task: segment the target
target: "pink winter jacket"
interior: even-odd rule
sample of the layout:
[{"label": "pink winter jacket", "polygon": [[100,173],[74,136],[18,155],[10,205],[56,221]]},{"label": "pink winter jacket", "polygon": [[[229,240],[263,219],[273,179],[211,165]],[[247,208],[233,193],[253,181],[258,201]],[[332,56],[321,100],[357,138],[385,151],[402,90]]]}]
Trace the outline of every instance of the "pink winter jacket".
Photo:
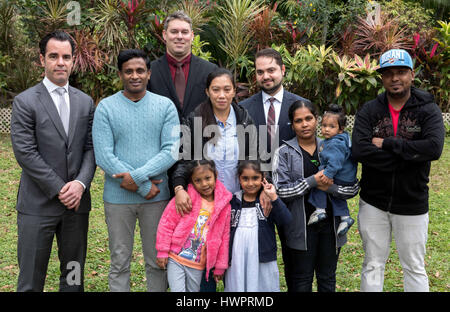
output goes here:
[{"label": "pink winter jacket", "polygon": [[[209,230],[207,234],[206,253],[206,278],[208,278],[210,269],[214,267],[214,274],[218,275],[222,275],[228,267],[230,228],[230,221],[231,209],[230,202],[232,195],[219,180],[216,180],[216,186],[214,192],[214,210],[208,221]],[[178,254],[186,241],[197,219],[201,206],[202,199],[199,193],[195,189],[192,184],[188,184],[188,193],[192,201],[192,209],[190,213],[186,214],[182,217],[176,212],[175,203],[175,197],[171,200],[165,209],[158,225],[156,242],[157,258],[164,258],[168,257],[169,251]]]}]

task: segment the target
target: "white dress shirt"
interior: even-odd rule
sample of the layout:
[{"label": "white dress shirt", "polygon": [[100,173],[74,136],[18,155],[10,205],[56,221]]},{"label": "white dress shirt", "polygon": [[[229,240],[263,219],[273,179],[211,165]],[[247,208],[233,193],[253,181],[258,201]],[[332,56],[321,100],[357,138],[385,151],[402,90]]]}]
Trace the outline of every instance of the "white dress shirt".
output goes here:
[{"label": "white dress shirt", "polygon": [[267,125],[267,121],[268,113],[270,107],[270,103],[269,99],[274,96],[275,100],[273,103],[275,112],[275,125],[279,124],[278,123],[279,118],[281,110],[281,106],[283,98],[284,93],[284,89],[282,86],[281,89],[273,96],[270,95],[262,91],[262,98],[263,102],[265,119]]},{"label": "white dress shirt", "polygon": [[[44,77],[43,82],[44,85],[48,91],[59,114],[60,114],[59,101],[59,96],[57,92],[55,92],[56,89],[61,87],[52,82],[46,77]],[[68,81],[65,86],[62,87],[67,91],[64,93],[64,97],[66,104],[67,102],[69,114],[70,114],[70,100],[68,90],[68,85],[69,87]],[[85,191],[86,187],[84,183],[78,180],[73,180],[79,182],[82,186]]]},{"label": "white dress shirt", "polygon": [[[51,82],[46,76],[43,81],[43,83],[50,95],[56,108],[57,108],[58,114],[60,114],[59,103],[59,97],[58,93],[55,92],[56,89],[61,87]],[[68,106],[68,110],[70,115],[70,100],[68,90],[68,81],[65,86],[62,87],[66,90],[66,91],[64,95],[64,98]]]}]

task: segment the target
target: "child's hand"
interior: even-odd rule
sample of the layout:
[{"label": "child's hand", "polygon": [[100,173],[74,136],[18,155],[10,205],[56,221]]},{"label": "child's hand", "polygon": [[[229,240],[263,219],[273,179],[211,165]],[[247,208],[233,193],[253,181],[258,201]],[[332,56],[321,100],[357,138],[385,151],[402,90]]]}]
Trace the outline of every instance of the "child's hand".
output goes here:
[{"label": "child's hand", "polygon": [[262,182],[263,188],[264,193],[269,197],[271,201],[275,201],[278,197],[277,193],[276,192],[275,188],[272,184],[268,183],[266,179],[264,178]]},{"label": "child's hand", "polygon": [[221,279],[222,281],[224,274],[218,275],[214,274],[213,277],[214,275],[214,279],[217,284]]},{"label": "child's hand", "polygon": [[168,258],[167,257],[165,258],[157,258],[156,261],[157,265],[162,269],[166,269],[166,267],[168,262]]}]

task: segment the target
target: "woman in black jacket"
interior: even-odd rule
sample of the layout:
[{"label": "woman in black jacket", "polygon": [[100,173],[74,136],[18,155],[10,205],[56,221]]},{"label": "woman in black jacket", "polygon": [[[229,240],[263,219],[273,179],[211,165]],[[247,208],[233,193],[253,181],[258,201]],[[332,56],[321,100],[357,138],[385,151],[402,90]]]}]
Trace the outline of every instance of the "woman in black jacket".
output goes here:
[{"label": "woman in black jacket", "polygon": [[[207,100],[198,106],[182,123],[182,133],[180,153],[180,160],[175,164],[171,179],[175,194],[177,211],[182,215],[193,207],[186,189],[189,182],[189,175],[187,167],[188,161],[208,158],[214,160],[218,173],[218,178],[230,192],[234,193],[240,190],[237,172],[238,160],[249,159],[251,154],[256,160],[257,152],[257,138],[256,129],[253,125],[253,121],[247,111],[242,107],[237,105],[234,101],[236,86],[231,72],[223,68],[219,68],[208,74],[206,85]],[[214,279],[210,278],[207,286],[202,282],[201,291],[215,291]]]}]

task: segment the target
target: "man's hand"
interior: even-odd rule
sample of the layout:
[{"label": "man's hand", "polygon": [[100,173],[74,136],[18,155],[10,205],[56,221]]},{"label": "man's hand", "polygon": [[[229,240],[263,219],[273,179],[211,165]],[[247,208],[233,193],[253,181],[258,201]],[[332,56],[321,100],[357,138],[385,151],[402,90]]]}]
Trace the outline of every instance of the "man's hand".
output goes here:
[{"label": "man's hand", "polygon": [[191,199],[188,193],[183,189],[181,189],[176,191],[175,196],[175,200],[176,210],[179,215],[184,216],[185,213],[189,213],[192,209],[192,203]]},{"label": "man's hand", "polygon": [[120,187],[125,189],[131,192],[135,192],[138,190],[138,186],[137,185],[131,176],[129,172],[123,172],[125,173],[121,173],[115,174],[114,173],[113,178],[121,178],[123,179],[120,185]]},{"label": "man's hand", "polygon": [[58,197],[62,204],[63,204],[69,209],[75,209],[75,211],[77,211],[80,204],[81,197],[84,192],[84,188],[83,187],[79,182],[75,181],[72,181],[65,184],[60,191]]},{"label": "man's hand", "polygon": [[151,188],[149,192],[144,199],[149,200],[156,196],[160,193],[160,189],[156,185],[162,183],[163,180],[151,180],[152,184]]},{"label": "man's hand", "polygon": [[168,258],[157,258],[156,261],[157,265],[162,269],[166,269],[166,267],[168,262]]},{"label": "man's hand", "polygon": [[372,137],[372,143],[377,147],[381,149],[382,148],[383,140],[385,139],[381,138],[374,137],[373,139]]}]

